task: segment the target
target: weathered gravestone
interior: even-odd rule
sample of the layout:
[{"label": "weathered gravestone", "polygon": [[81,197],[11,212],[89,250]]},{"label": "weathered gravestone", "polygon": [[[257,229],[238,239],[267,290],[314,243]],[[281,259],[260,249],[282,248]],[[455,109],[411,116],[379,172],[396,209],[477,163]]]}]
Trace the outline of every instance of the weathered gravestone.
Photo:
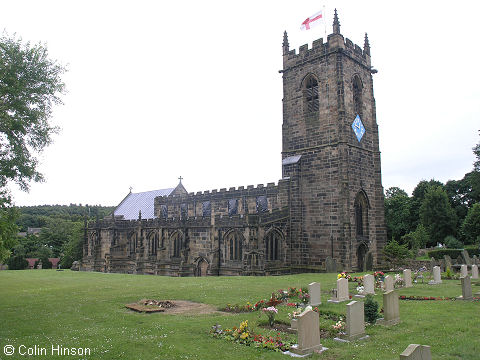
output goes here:
[{"label": "weathered gravestone", "polygon": [[456,260],[456,264],[462,264],[464,262],[464,258],[460,255],[459,255]]},{"label": "weathered gravestone", "polygon": [[329,273],[336,273],[337,271],[337,267],[336,260],[329,256],[329,257],[326,258],[326,272]]},{"label": "weathered gravestone", "polygon": [[375,279],[373,275],[369,274],[368,274],[363,277],[364,294],[375,294]]},{"label": "weathered gravestone", "polygon": [[460,272],[460,277],[464,277],[468,276],[468,270],[467,265],[461,265]]},{"label": "weathered gravestone", "polygon": [[386,292],[394,290],[394,281],[392,276],[388,275],[384,277],[384,291]]},{"label": "weathered gravestone", "polygon": [[378,323],[385,325],[395,325],[400,322],[399,305],[399,301],[398,294],[393,290],[383,294],[383,299],[384,317],[383,319],[379,319]]},{"label": "weathered gravestone", "polygon": [[433,280],[429,282],[430,285],[434,285],[442,283],[440,269],[440,267],[436,266],[434,266],[433,271]]},{"label": "weathered gravestone", "polygon": [[409,269],[404,269],[403,271],[404,285],[406,288],[411,287],[412,287],[412,281],[411,270]]},{"label": "weathered gravestone", "polygon": [[461,296],[456,299],[465,300],[471,300],[473,299],[471,281],[469,275],[465,277],[461,277],[462,292],[462,296]]},{"label": "weathered gravestone", "polygon": [[478,266],[474,264],[473,266],[472,264],[472,274],[471,278],[474,279],[479,279]]},{"label": "weathered gravestone", "polygon": [[464,263],[468,266],[472,264],[467,250],[463,249],[465,250],[462,250],[461,255],[463,257],[464,261]]},{"label": "weathered gravestone", "polygon": [[298,343],[294,345],[290,348],[290,351],[296,354],[302,355],[311,354],[315,350],[322,350],[323,348],[320,342],[319,321],[319,314],[309,309],[300,314],[297,318],[297,327]]},{"label": "weathered gravestone", "polygon": [[314,282],[309,284],[309,292],[310,300],[309,304],[312,306],[317,306],[321,304],[321,287],[320,283]]},{"label": "weathered gravestone", "polygon": [[400,355],[400,360],[404,359],[415,360],[430,360],[432,359],[431,355],[430,346],[424,345],[414,344],[410,344]]},{"label": "weathered gravestone", "polygon": [[478,265],[479,265],[477,256],[475,255],[473,255],[472,262],[473,264]]},{"label": "weathered gravestone", "polygon": [[452,268],[452,261],[450,257],[451,256],[445,255],[444,256],[445,268],[445,272],[447,268]]},{"label": "weathered gravestone", "polygon": [[337,287],[335,291],[334,289],[334,296],[327,302],[332,302],[337,303],[345,301],[349,299],[348,282],[349,281],[345,278],[341,278],[337,280]]},{"label": "weathered gravestone", "polygon": [[365,265],[366,271],[372,271],[373,269],[373,256],[372,252],[367,252],[366,257]]}]

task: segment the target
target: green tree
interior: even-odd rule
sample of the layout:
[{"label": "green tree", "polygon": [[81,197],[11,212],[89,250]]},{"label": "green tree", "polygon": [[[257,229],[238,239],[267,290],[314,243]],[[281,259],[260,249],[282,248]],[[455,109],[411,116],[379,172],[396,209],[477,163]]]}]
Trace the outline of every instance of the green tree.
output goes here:
[{"label": "green tree", "polygon": [[64,246],[64,244],[69,242],[73,236],[74,224],[72,221],[66,220],[59,218],[47,218],[47,224],[42,229],[38,237],[41,244],[51,249],[54,257],[59,257]]},{"label": "green tree", "polygon": [[397,266],[404,263],[406,258],[410,257],[411,255],[410,251],[408,250],[407,245],[401,245],[393,238],[384,248],[383,253],[384,251],[385,259],[388,263],[392,263],[395,266]]},{"label": "green tree", "polygon": [[465,244],[474,244],[480,242],[480,203],[476,203],[470,208],[466,217],[461,227],[461,233],[463,237]]},{"label": "green tree", "polygon": [[3,201],[0,197],[0,263],[4,263],[11,255],[11,250],[16,243],[16,236],[18,232],[18,228],[16,224],[16,221],[19,215],[17,209],[9,205],[8,201]]},{"label": "green tree", "polygon": [[74,222],[76,223],[72,223],[72,231],[68,241],[63,244],[62,253],[61,264],[62,268],[70,268],[73,262],[77,260],[81,260],[83,253],[84,227],[83,223],[79,222]]},{"label": "green tree", "polygon": [[457,222],[455,213],[450,204],[445,190],[439,186],[429,186],[425,193],[424,199],[420,208],[420,216],[421,222],[428,232],[430,237],[430,241],[428,245],[433,245],[444,240],[447,235],[456,235],[456,224]]},{"label": "green tree", "polygon": [[411,226],[410,223],[410,211],[411,203],[410,199],[405,191],[397,187],[392,187],[386,190],[385,203],[385,219],[387,227],[387,235],[388,239],[395,238],[402,238],[409,230]]},{"label": "green tree", "polygon": [[60,78],[66,69],[54,61],[49,59],[46,47],[41,44],[34,45],[3,33],[0,37],[0,202],[2,206],[0,212],[0,261],[5,261],[10,255],[16,231],[16,213],[4,204],[11,204],[7,186],[10,181],[15,182],[23,190],[28,191],[30,181],[39,181],[43,179],[37,168],[38,163],[37,156],[51,141],[51,136],[58,130],[48,122],[52,112],[53,105],[61,103],[59,95],[64,93],[64,84]]},{"label": "green tree", "polygon": [[[480,142],[474,146],[472,150],[473,150],[474,154],[476,157],[476,159],[473,165],[474,165],[474,171],[480,173]],[[479,129],[479,133],[480,135],[480,131]]]},{"label": "green tree", "polygon": [[410,227],[409,231],[411,232],[416,230],[417,227],[420,222],[420,208],[423,202],[426,193],[428,188],[432,186],[439,186],[443,188],[443,184],[436,180],[432,179],[428,181],[424,180],[419,182],[415,188],[412,193],[411,201],[410,214]]},{"label": "green tree", "polygon": [[402,238],[402,242],[410,247],[416,254],[418,249],[425,248],[428,243],[430,242],[430,238],[428,233],[423,224],[419,224],[416,230],[407,234]]}]

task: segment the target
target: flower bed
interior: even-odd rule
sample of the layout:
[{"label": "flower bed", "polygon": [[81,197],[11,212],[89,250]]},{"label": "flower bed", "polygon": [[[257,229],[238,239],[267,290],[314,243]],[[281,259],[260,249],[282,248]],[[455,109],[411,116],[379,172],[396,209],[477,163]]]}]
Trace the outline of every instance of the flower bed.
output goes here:
[{"label": "flower bed", "polygon": [[[406,296],[402,295],[398,297],[401,300],[407,300],[424,301],[429,300],[434,301],[447,300],[451,300],[453,301],[457,299],[454,297],[436,297],[416,296]],[[480,297],[475,297],[474,296],[473,301],[480,301]]]}]

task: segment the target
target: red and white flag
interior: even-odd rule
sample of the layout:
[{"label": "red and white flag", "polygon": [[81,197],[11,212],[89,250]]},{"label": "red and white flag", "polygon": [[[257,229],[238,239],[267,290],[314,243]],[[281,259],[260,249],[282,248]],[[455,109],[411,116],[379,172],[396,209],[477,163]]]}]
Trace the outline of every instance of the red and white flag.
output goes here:
[{"label": "red and white flag", "polygon": [[301,30],[308,30],[312,27],[316,26],[324,22],[324,11],[322,10],[307,18],[301,25]]}]

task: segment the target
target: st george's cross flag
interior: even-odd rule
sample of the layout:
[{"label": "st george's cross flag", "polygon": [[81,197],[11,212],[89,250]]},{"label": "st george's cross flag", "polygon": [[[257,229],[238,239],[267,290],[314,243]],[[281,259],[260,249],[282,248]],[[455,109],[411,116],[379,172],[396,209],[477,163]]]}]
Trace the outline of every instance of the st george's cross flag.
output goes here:
[{"label": "st george's cross flag", "polygon": [[312,27],[316,26],[324,22],[324,11],[322,10],[307,18],[301,25],[301,30],[308,30]]}]

